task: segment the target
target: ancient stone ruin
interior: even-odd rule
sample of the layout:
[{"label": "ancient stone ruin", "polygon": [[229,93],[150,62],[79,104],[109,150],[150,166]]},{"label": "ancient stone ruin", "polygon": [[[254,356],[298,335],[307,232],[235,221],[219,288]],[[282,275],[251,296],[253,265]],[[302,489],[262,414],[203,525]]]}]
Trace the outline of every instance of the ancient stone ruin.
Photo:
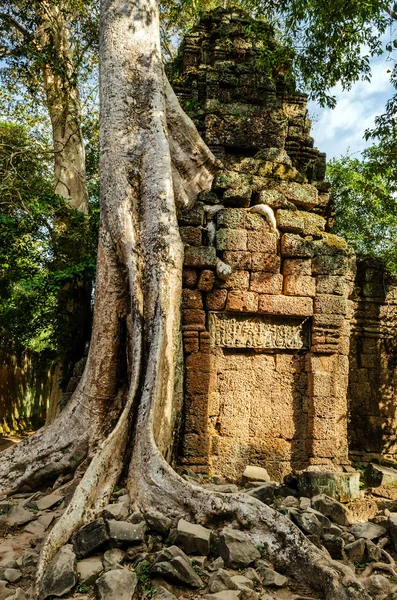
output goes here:
[{"label": "ancient stone ruin", "polygon": [[[197,472],[213,472],[237,481],[247,464],[265,466],[271,477],[279,481],[289,472],[315,466],[324,471],[349,470],[349,445],[355,460],[385,456],[396,457],[395,435],[387,432],[394,425],[397,402],[393,388],[395,351],[397,287],[392,281],[384,288],[382,269],[361,267],[356,278],[356,258],[343,239],[329,233],[329,184],[325,182],[325,156],[312,146],[306,96],[290,90],[283,75],[270,77],[256,64],[263,48],[252,32],[252,20],[241,12],[214,12],[203,17],[185,40],[173,71],[174,88],[184,108],[190,111],[203,138],[225,166],[215,178],[211,191],[202,195],[195,207],[180,214],[180,232],[185,245],[183,305],[183,334],[185,366],[185,398],[183,435],[179,461]],[[255,23],[257,30],[269,28],[265,23]],[[276,43],[268,30],[269,48]]]}]

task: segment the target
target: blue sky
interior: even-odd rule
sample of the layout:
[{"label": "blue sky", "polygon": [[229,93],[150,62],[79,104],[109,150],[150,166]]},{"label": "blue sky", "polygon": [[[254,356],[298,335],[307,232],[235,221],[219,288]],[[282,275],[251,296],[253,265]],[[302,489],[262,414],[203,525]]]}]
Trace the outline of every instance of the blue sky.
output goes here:
[{"label": "blue sky", "polygon": [[351,91],[343,91],[339,85],[332,90],[337,99],[337,105],[335,109],[323,109],[313,102],[309,102],[309,113],[313,121],[312,135],[319,150],[327,153],[327,159],[338,157],[350,148],[349,154],[362,151],[370,142],[366,142],[363,138],[364,131],[373,126],[375,116],[383,113],[386,101],[396,92],[389,82],[389,75],[386,70],[390,68],[390,62],[385,61],[384,55],[372,60],[372,82],[360,81],[353,85]]}]

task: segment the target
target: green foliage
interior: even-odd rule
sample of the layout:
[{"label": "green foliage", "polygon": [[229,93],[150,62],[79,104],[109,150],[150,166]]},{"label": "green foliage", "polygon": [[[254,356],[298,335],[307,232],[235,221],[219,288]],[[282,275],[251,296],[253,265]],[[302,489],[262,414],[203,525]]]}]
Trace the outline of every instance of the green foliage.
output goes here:
[{"label": "green foliage", "polygon": [[335,224],[332,232],[344,237],[357,252],[383,258],[391,272],[397,273],[397,203],[395,169],[394,162],[387,162],[382,146],[374,146],[364,151],[362,159],[349,156],[344,156],[337,160],[332,160],[328,165],[327,176],[333,187],[331,194],[332,207],[335,211]]},{"label": "green foliage", "polygon": [[[0,338],[5,342],[39,351],[44,349],[57,350],[65,336],[63,318],[57,312],[57,298],[61,289],[77,279],[92,279],[95,272],[95,258],[97,219],[97,205],[95,201],[93,215],[89,218],[69,208],[65,200],[55,195],[52,190],[51,165],[51,155],[41,152],[39,144],[29,135],[23,126],[0,122]],[[84,254],[62,256],[65,246],[81,248],[83,239],[86,250]]]}]

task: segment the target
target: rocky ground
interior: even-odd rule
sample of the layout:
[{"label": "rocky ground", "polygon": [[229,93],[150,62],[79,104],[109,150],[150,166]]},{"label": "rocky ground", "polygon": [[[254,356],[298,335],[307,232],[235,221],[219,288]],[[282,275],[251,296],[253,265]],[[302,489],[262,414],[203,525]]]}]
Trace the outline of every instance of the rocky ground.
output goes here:
[{"label": "rocky ground", "polygon": [[[80,529],[60,551],[47,571],[40,600],[58,597],[66,599],[131,600],[135,598],[155,598],[159,600],[193,600],[197,599],[230,600],[321,600],[319,596],[284,574],[276,572],[264,555],[263,548],[254,546],[244,532],[235,529],[233,523],[219,531],[212,531],[199,525],[182,520],[174,524],[167,516],[156,512],[143,515],[132,510],[126,489],[115,489],[111,502],[96,521]],[[288,485],[271,482],[263,469],[247,469],[241,487],[229,483],[220,477],[201,477],[185,469],[182,476],[210,489],[227,493],[240,492],[250,495],[271,506],[291,519],[316,546],[353,569],[373,599],[381,600],[397,600],[397,513],[392,512],[397,502],[389,498],[375,497],[368,491],[359,499],[345,505],[321,493],[311,498],[299,495],[294,477],[289,479]],[[74,481],[56,483],[55,489],[29,494],[16,494],[9,498],[0,498],[0,600],[30,600],[33,596],[32,588],[40,549],[46,534],[65,509],[76,485]]]}]

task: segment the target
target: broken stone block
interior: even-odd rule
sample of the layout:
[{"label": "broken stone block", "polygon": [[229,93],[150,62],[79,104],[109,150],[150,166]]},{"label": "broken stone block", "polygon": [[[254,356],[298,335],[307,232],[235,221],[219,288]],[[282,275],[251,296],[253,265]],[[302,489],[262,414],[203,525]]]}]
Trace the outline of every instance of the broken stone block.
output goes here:
[{"label": "broken stone block", "polygon": [[36,517],[35,513],[31,511],[25,509],[20,506],[13,506],[9,511],[6,516],[6,522],[10,527],[19,526],[23,525],[35,519]]},{"label": "broken stone block", "polygon": [[287,578],[276,571],[265,567],[260,567],[260,574],[262,578],[262,585],[270,587],[283,587],[287,584],[288,580]]},{"label": "broken stone block", "polygon": [[113,504],[109,504],[103,509],[102,514],[105,519],[110,520],[119,520],[124,521],[128,518],[129,510],[125,503],[121,502],[118,502]]},{"label": "broken stone block", "polygon": [[171,532],[170,538],[171,542],[175,544],[189,554],[208,555],[210,548],[210,541],[211,531],[205,528],[200,525],[191,523],[181,519],[178,523],[177,528]]},{"label": "broken stone block", "polygon": [[110,540],[117,543],[136,544],[143,541],[147,526],[145,521],[141,521],[139,524],[122,521],[111,520],[107,522]]},{"label": "broken stone block", "polygon": [[203,586],[203,582],[191,566],[188,558],[182,550],[176,546],[170,546],[169,548],[165,548],[158,553],[154,561],[150,567],[150,572],[153,574],[160,575],[167,579],[168,578],[178,583],[183,583],[192,587],[199,588]]},{"label": "broken stone block", "polygon": [[4,570],[4,578],[10,583],[17,583],[22,577],[22,572],[18,569],[10,568],[8,568]]},{"label": "broken stone block", "polygon": [[162,586],[158,586],[155,593],[153,597],[156,600],[177,600],[176,596],[169,592],[166,588]]},{"label": "broken stone block", "polygon": [[389,514],[388,524],[389,534],[395,550],[397,550],[397,513],[394,512]]},{"label": "broken stone block", "polygon": [[109,539],[109,534],[105,522],[101,517],[83,527],[72,536],[72,542],[77,558],[83,558],[102,548]]},{"label": "broken stone block", "polygon": [[163,514],[157,511],[152,510],[144,515],[146,521],[150,529],[155,532],[165,535],[169,535],[168,534],[172,526],[172,522],[170,518]]},{"label": "broken stone block", "polygon": [[299,513],[293,514],[293,521],[307,534],[322,536],[323,532],[323,527],[316,515],[309,512]]},{"label": "broken stone block", "polygon": [[14,590],[7,587],[8,583],[7,581],[0,580],[0,600],[5,600],[10,597],[14,594]]},{"label": "broken stone block", "polygon": [[94,556],[82,560],[77,563],[77,572],[79,581],[84,584],[89,585],[93,585],[103,570],[102,560],[100,556]]},{"label": "broken stone block", "polygon": [[233,583],[231,575],[229,572],[221,568],[211,576],[208,582],[208,589],[210,593],[214,593],[229,589],[237,589],[237,586]]},{"label": "broken stone block", "polygon": [[363,580],[362,584],[372,599],[373,598],[383,597],[390,592],[391,588],[391,584],[389,580],[385,576],[381,575],[372,575]]},{"label": "broken stone block", "polygon": [[305,471],[298,477],[298,487],[300,494],[310,497],[321,494],[324,494],[341,502],[349,502],[359,497],[360,493],[360,474],[357,472],[348,473],[340,472],[314,471]]},{"label": "broken stone block", "polygon": [[365,480],[368,486],[371,487],[397,488],[397,470],[387,467],[370,463],[367,467],[365,473]]},{"label": "broken stone block", "polygon": [[266,469],[261,467],[252,465],[248,465],[245,469],[242,477],[243,483],[250,482],[250,481],[270,483],[271,479]]},{"label": "broken stone block", "polygon": [[77,582],[76,561],[76,556],[73,551],[73,547],[69,544],[60,549],[45,571],[41,586],[40,596],[41,600],[55,596],[64,596],[73,589]]},{"label": "broken stone block", "polygon": [[219,557],[218,557],[211,563],[207,567],[209,571],[215,571],[219,569],[223,569],[224,565],[224,561],[223,558]]},{"label": "broken stone block", "polygon": [[354,525],[349,528],[349,532],[357,539],[362,538],[369,540],[373,540],[381,537],[386,534],[386,529],[380,525],[374,524],[376,523],[367,522],[365,523],[358,523]]},{"label": "broken stone block", "polygon": [[323,545],[328,551],[332,558],[336,560],[343,560],[343,553],[344,543],[343,539],[339,536],[330,534],[325,534],[323,537]]},{"label": "broken stone block", "polygon": [[343,504],[324,494],[320,494],[312,498],[312,504],[313,508],[321,513],[335,523],[339,525],[346,526],[350,525],[352,518],[350,513]]},{"label": "broken stone block", "polygon": [[344,549],[347,556],[349,560],[353,562],[353,563],[358,562],[363,560],[365,551],[365,547],[366,547],[364,539],[359,539],[346,545]]},{"label": "broken stone block", "polygon": [[254,545],[248,536],[248,535],[239,531],[227,527],[222,530],[220,537],[220,555],[224,560],[226,565],[233,568],[247,567],[257,559],[260,558],[260,552]]},{"label": "broken stone block", "polygon": [[43,497],[36,501],[36,504],[39,510],[47,510],[52,508],[59,503],[60,504],[63,500],[63,496],[55,493]]},{"label": "broken stone block", "polygon": [[98,600],[119,600],[132,600],[134,597],[136,587],[138,582],[136,574],[126,569],[118,569],[109,571],[96,580],[96,591]]},{"label": "broken stone block", "polygon": [[232,582],[236,585],[239,590],[241,588],[238,586],[245,586],[251,589],[254,589],[254,584],[253,580],[248,578],[244,575],[233,575],[231,578]]}]

